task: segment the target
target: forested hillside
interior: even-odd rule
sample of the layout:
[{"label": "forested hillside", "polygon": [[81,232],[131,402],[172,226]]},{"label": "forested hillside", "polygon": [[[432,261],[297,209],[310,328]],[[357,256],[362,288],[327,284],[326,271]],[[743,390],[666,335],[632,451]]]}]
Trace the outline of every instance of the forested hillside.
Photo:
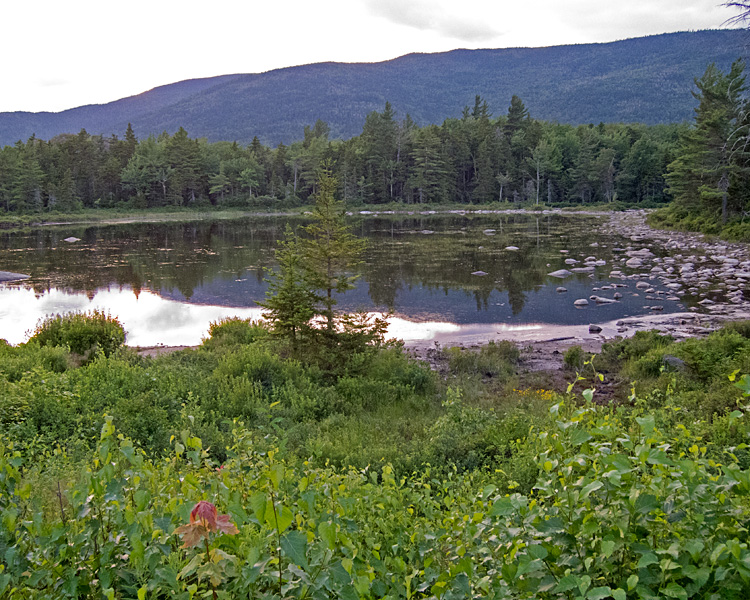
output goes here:
[{"label": "forested hillside", "polygon": [[490,112],[501,115],[513,94],[520,95],[537,118],[571,124],[628,122],[669,123],[691,120],[694,103],[689,94],[693,80],[712,62],[724,70],[745,51],[746,31],[721,30],[667,34],[608,43],[536,48],[461,50],[431,54],[412,54],[381,63],[365,64],[324,63],[280,69],[260,74],[241,74],[175,83],[104,105],[79,107],[59,113],[0,113],[0,144],[11,144],[34,135],[44,139],[85,129],[90,133],[108,136],[124,132],[129,121],[140,138],[166,131],[173,135],[182,126],[193,135],[212,141],[236,141],[248,145],[254,137],[271,146],[300,140],[303,127],[321,118],[329,124],[332,138],[346,139],[360,133],[367,115],[389,101],[400,118],[408,113],[419,126],[442,123],[447,117],[459,117],[462,105],[470,104],[477,93],[487,100]]},{"label": "forested hillside", "polygon": [[420,128],[408,117],[399,120],[390,104],[367,115],[361,135],[345,141],[331,140],[329,126],[320,120],[302,130],[302,141],[270,148],[255,139],[249,146],[191,138],[181,127],[173,137],[165,133],[139,140],[129,127],[122,138],[97,136],[86,133],[60,135],[47,142],[35,137],[0,150],[0,207],[7,212],[71,211],[83,207],[155,208],[171,206],[264,207],[286,208],[309,202],[321,165],[329,164],[339,183],[338,195],[349,204],[384,204],[527,202],[539,203],[658,202],[666,201],[664,174],[673,157],[682,125],[625,125],[571,126],[532,119],[522,100],[514,95],[505,113],[494,117],[483,99],[477,96],[458,118]]}]

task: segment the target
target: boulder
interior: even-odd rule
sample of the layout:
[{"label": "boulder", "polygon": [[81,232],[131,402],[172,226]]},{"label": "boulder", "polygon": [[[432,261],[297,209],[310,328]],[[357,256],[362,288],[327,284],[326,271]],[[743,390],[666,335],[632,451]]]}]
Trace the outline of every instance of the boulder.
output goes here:
[{"label": "boulder", "polygon": [[29,275],[17,273],[12,272],[0,271],[0,282],[6,282],[17,281],[27,279],[30,277]]}]

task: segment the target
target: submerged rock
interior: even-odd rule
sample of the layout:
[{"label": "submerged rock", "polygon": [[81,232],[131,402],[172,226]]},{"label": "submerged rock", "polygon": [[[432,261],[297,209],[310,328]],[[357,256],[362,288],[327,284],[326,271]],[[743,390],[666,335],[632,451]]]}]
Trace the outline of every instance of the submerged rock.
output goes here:
[{"label": "submerged rock", "polygon": [[548,274],[550,276],[563,279],[572,275],[572,272],[566,269],[562,269],[555,271]]},{"label": "submerged rock", "polygon": [[472,272],[471,274],[475,276],[484,276],[488,275],[488,273],[480,270],[478,271]]}]

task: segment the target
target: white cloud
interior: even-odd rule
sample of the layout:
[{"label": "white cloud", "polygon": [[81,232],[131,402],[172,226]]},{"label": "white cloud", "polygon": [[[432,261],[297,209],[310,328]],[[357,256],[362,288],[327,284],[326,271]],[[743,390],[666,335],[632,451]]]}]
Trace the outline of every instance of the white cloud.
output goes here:
[{"label": "white cloud", "polygon": [[365,0],[365,5],[372,15],[382,18],[399,25],[404,25],[421,31],[431,31],[450,38],[467,42],[478,42],[498,37],[501,33],[482,15],[474,11],[466,11],[466,5],[446,4],[424,0]]}]

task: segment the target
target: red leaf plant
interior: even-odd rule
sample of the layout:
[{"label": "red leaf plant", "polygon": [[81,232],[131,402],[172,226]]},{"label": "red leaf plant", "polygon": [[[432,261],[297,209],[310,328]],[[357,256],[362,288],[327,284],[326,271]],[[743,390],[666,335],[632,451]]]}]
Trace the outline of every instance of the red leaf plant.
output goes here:
[{"label": "red leaf plant", "polygon": [[174,533],[182,537],[183,544],[182,548],[188,548],[196,546],[204,539],[208,540],[210,533],[215,532],[221,532],[230,535],[238,534],[239,530],[230,520],[230,515],[226,514],[221,515],[217,514],[217,510],[214,504],[207,501],[199,501],[192,510],[190,516],[190,522],[177,528]]}]

